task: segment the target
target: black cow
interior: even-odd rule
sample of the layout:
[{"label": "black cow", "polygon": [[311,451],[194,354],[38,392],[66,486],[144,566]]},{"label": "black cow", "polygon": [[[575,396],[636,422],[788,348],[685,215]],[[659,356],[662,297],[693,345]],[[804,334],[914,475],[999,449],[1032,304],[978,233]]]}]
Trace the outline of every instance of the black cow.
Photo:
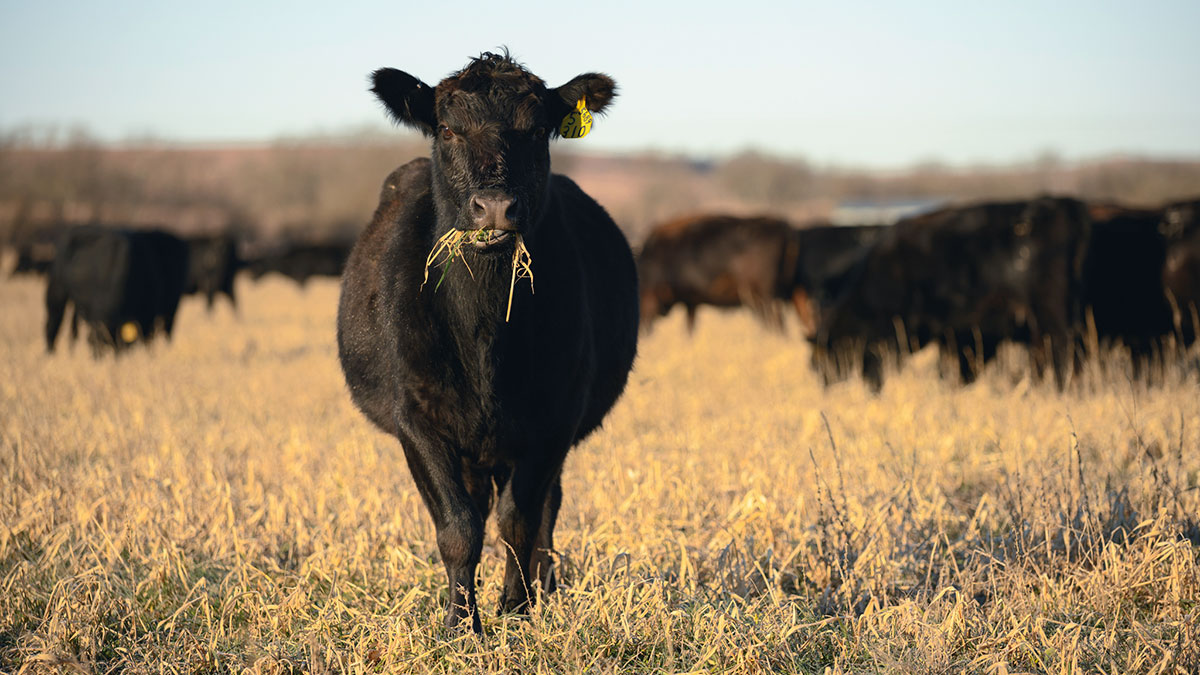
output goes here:
[{"label": "black cow", "polygon": [[[623,390],[636,350],[638,314],[635,265],[626,239],[604,210],[566,177],[550,173],[549,139],[580,102],[592,114],[604,110],[615,95],[613,80],[589,72],[553,90],[506,55],[484,54],[434,87],[394,68],[375,71],[373,90],[396,120],[432,137],[432,159],[417,159],[397,169],[385,182],[384,199],[353,250],[344,275],[338,318],[339,356],[353,401],[375,425],[399,439],[418,489],[433,518],[450,588],[446,625],[468,618],[479,632],[474,576],[483,543],[484,523],[494,502],[507,561],[501,610],[524,611],[536,580],[546,592],[554,587],[551,564],[552,535],[561,499],[560,474],[567,451],[598,427]],[[461,258],[431,271],[429,284],[423,284],[427,256],[438,239],[452,229],[474,233]],[[530,254],[537,287],[518,279],[506,320],[515,250],[522,239]]]},{"label": "black cow", "polygon": [[189,256],[188,277],[184,294],[202,293],[206,297],[208,311],[212,312],[217,294],[223,294],[228,298],[231,305],[236,309],[236,299],[234,293],[234,282],[237,272],[241,265],[238,256],[236,239],[227,234],[188,238]]},{"label": "black cow", "polygon": [[188,262],[188,248],[186,242],[166,232],[109,229],[96,226],[84,226],[69,231],[60,238],[55,259],[49,273],[46,295],[47,319],[45,331],[47,350],[52,353],[68,301],[74,305],[73,336],[75,322],[82,321],[91,329],[89,340],[96,355],[106,346],[119,352],[137,339],[150,340],[160,328],[170,338],[178,305],[186,281]]},{"label": "black cow", "polygon": [[1172,305],[1175,331],[1184,346],[1189,347],[1200,337],[1200,200],[1188,200],[1167,205],[1164,210],[1162,228],[1167,241],[1168,250],[1163,273],[1163,282]]},{"label": "black cow", "polygon": [[303,288],[311,277],[318,276],[337,277],[341,275],[351,250],[351,245],[336,243],[297,243],[288,245],[281,250],[261,256],[249,262],[246,266],[252,278],[259,279],[267,273],[275,272],[292,279]]},{"label": "black cow", "polygon": [[60,222],[48,225],[19,227],[11,243],[17,255],[15,264],[9,276],[15,276],[19,274],[42,275],[47,274],[54,260],[56,243],[70,226]]},{"label": "black cow", "polygon": [[839,298],[822,312],[813,346],[814,365],[828,380],[843,375],[846,369],[860,368],[873,390],[882,387],[882,363],[928,344],[936,344],[957,357],[961,377],[970,383],[981,365],[993,358],[1001,341],[1011,340],[1028,344],[1037,374],[1051,364],[1060,387],[1065,383],[1079,317],[1084,253],[1091,221],[1084,205],[1076,200],[1043,198],[1027,202],[993,203],[946,209],[900,221],[858,262]]},{"label": "black cow", "polygon": [[797,255],[793,285],[792,298],[806,336],[811,340],[816,334],[816,322],[823,307],[827,307],[837,298],[856,264],[885,231],[885,227],[877,225],[841,226],[816,224],[798,229],[793,233]]},{"label": "black cow", "polygon": [[639,278],[641,326],[647,331],[655,319],[666,315],[676,303],[686,308],[688,332],[694,331],[696,309],[702,305],[721,307],[749,307],[768,327],[783,328],[780,301],[791,301],[797,252],[792,229],[786,221],[771,217],[741,217],[726,215],[701,215],[679,218],[656,227],[646,239],[637,260]]},{"label": "black cow", "polygon": [[1160,227],[1163,217],[1162,211],[1125,208],[1108,204],[1091,206],[1089,210],[1093,221],[1083,271],[1083,308],[1085,312],[1081,335],[1092,333],[1102,342],[1119,341],[1131,350],[1136,373],[1141,371],[1149,358],[1161,348],[1163,339],[1172,334],[1174,328],[1172,311],[1163,283],[1164,266],[1167,255],[1167,241]]},{"label": "black cow", "polygon": [[17,255],[15,264],[9,276],[15,276],[19,274],[43,275],[48,272],[53,263],[55,251],[53,243],[41,242],[26,242],[15,245]]}]

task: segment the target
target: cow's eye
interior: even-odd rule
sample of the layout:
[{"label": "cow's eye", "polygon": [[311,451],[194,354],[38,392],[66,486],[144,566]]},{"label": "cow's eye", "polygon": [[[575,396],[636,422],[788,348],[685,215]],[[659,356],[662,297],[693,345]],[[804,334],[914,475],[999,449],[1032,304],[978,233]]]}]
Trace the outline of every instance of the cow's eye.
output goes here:
[{"label": "cow's eye", "polygon": [[546,129],[543,127],[536,127],[534,130],[532,135],[535,140],[540,140],[546,137]]},{"label": "cow's eye", "polygon": [[446,125],[439,125],[439,132],[443,140],[448,140],[452,139],[455,135],[453,131]]}]

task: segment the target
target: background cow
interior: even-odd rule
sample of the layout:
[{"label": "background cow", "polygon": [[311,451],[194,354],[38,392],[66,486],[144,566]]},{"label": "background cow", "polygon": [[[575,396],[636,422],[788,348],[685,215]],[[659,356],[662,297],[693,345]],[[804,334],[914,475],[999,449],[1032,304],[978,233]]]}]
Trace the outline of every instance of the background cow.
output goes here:
[{"label": "background cow", "polygon": [[205,297],[208,309],[211,313],[217,295],[224,294],[235,308],[234,281],[241,264],[238,256],[236,239],[228,234],[188,238],[187,242],[189,250],[188,278],[185,289],[186,294],[202,293]]},{"label": "background cow", "polygon": [[1151,356],[1161,351],[1164,341],[1174,330],[1172,310],[1163,283],[1164,267],[1167,255],[1167,241],[1160,227],[1164,213],[1157,210],[1132,209],[1111,205],[1093,205],[1089,209],[1093,221],[1087,246],[1083,271],[1082,304],[1085,315],[1082,319],[1081,336],[1093,334],[1102,343],[1121,343],[1131,351],[1136,374],[1141,371]]},{"label": "background cow", "polygon": [[[614,97],[614,82],[603,74],[584,74],[553,90],[506,55],[484,54],[434,88],[399,70],[375,71],[373,89],[395,119],[433,138],[432,159],[417,159],[399,168],[384,182],[383,201],[352,252],[344,277],[338,316],[339,357],[353,401],[375,425],[398,438],[419,491],[432,516],[450,588],[445,623],[452,626],[469,617],[476,632],[481,629],[475,598],[475,571],[481,556],[485,520],[495,502],[507,562],[501,602],[503,611],[526,609],[537,581],[545,591],[554,588],[549,555],[561,497],[560,474],[568,450],[597,428],[624,388],[637,347],[637,274],[626,239],[604,210],[567,178],[550,172],[549,140],[578,103],[599,114]],[[424,283],[426,258],[438,239],[452,230],[471,231],[474,239],[445,268],[441,287]],[[527,246],[536,283],[511,285],[517,242]]]},{"label": "background cow", "polygon": [[16,253],[16,260],[10,276],[25,274],[32,275],[43,275],[49,272],[55,256],[56,243],[69,228],[61,222],[34,227],[28,226],[19,228],[13,235],[11,245]]},{"label": "background cow", "polygon": [[[188,261],[188,246],[184,241],[166,232],[150,230],[140,231],[111,229],[94,226],[84,226],[69,231],[60,239],[55,259],[49,274],[46,296],[47,319],[45,333],[48,352],[53,350],[68,302],[74,305],[74,321],[83,321],[90,329],[89,342],[97,356],[104,346],[119,351],[137,339],[150,340],[159,328],[170,338],[178,305],[186,280]],[[137,329],[130,335],[125,324],[131,324]]]},{"label": "background cow", "polygon": [[875,225],[853,226],[838,226],[818,224],[801,228],[793,232],[797,254],[793,284],[792,298],[806,336],[811,339],[816,335],[816,322],[822,307],[828,307],[841,291],[854,267],[887,229],[883,226]]},{"label": "background cow", "polygon": [[857,264],[840,296],[820,317],[813,353],[814,364],[829,380],[842,376],[849,369],[862,368],[863,376],[876,391],[882,386],[883,363],[935,342],[957,358],[960,376],[971,382],[980,366],[993,358],[1000,343],[1009,340],[1028,344],[1038,374],[1050,364],[1061,387],[1065,381],[1080,308],[1083,263],[1090,219],[1083,204],[1075,200],[1043,198],[1028,202],[991,203],[944,209],[898,222]]},{"label": "background cow", "polygon": [[1200,199],[1172,203],[1164,209],[1162,227],[1168,248],[1163,275],[1163,280],[1173,311],[1174,327],[1183,344],[1188,347],[1195,343],[1200,333]]},{"label": "background cow", "polygon": [[740,217],[725,215],[703,215],[686,217],[665,223],[654,229],[644,243],[637,262],[640,290],[641,324],[645,330],[660,316],[665,316],[675,304],[684,305],[689,333],[694,329],[697,308],[702,305],[721,307],[749,307],[768,327],[783,328],[780,301],[791,301],[797,252],[792,229],[786,221],[770,217]]},{"label": "background cow", "polygon": [[55,251],[53,243],[31,242],[23,242],[15,245],[16,260],[10,276],[15,276],[20,274],[43,275],[47,273],[52,265]]},{"label": "background cow", "polygon": [[252,278],[257,280],[269,273],[278,273],[295,281],[303,287],[311,277],[318,276],[337,277],[341,275],[352,247],[348,244],[334,243],[292,243],[279,250],[262,255],[251,260],[245,265]]}]

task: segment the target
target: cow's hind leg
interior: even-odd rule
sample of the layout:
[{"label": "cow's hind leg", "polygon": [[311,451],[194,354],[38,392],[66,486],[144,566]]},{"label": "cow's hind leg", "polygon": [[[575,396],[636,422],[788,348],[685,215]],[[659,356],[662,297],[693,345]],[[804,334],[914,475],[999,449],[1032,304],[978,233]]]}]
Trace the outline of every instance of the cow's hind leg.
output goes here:
[{"label": "cow's hind leg", "polygon": [[70,344],[72,351],[77,340],[78,340],[80,319],[79,314],[78,307],[73,307],[70,329]]},{"label": "cow's hind leg", "polygon": [[885,347],[880,343],[865,345],[862,354],[862,376],[871,391],[877,394],[882,390],[885,364]]},{"label": "cow's hind leg", "polygon": [[806,290],[802,288],[795,288],[791,299],[800,321],[802,331],[805,337],[811,340],[816,337],[817,325],[812,302]]},{"label": "cow's hind leg", "polygon": [[66,290],[61,284],[57,282],[52,274],[46,290],[45,301],[47,316],[45,327],[45,336],[47,351],[53,352],[56,339],[60,329],[68,300]]},{"label": "cow's hind leg", "polygon": [[233,310],[235,315],[237,314],[237,305],[234,287],[235,281],[234,277],[229,276],[221,286],[217,293],[218,294],[222,293],[226,295]]},{"label": "cow's hind leg", "polygon": [[174,301],[169,303],[165,310],[162,318],[163,322],[163,329],[169,342],[172,338],[172,334],[179,303],[178,296]]},{"label": "cow's hind leg", "polygon": [[120,354],[124,346],[121,339],[121,321],[110,320],[94,323],[89,336],[89,343],[94,358],[101,358],[108,350],[112,350],[114,354]]},{"label": "cow's hind leg", "polygon": [[548,594],[554,591],[557,585],[553,568],[552,554],[553,550],[553,533],[562,499],[561,479],[556,476],[546,497],[543,508],[542,519],[539,527],[531,562],[532,579],[540,582],[543,592]]},{"label": "cow's hind leg", "polygon": [[965,385],[973,383],[989,363],[994,360],[998,352],[999,341],[990,336],[984,336],[977,332],[973,335],[967,334],[958,335],[955,347],[958,356],[961,381]]}]

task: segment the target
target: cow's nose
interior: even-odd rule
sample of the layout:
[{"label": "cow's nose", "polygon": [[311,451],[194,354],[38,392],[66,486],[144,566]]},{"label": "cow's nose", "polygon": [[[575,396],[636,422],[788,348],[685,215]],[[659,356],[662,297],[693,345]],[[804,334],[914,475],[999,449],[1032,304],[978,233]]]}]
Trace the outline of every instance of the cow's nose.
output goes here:
[{"label": "cow's nose", "polygon": [[518,201],[516,197],[494,193],[492,194],[478,194],[472,197],[470,204],[472,219],[478,229],[517,230],[517,219]]}]

